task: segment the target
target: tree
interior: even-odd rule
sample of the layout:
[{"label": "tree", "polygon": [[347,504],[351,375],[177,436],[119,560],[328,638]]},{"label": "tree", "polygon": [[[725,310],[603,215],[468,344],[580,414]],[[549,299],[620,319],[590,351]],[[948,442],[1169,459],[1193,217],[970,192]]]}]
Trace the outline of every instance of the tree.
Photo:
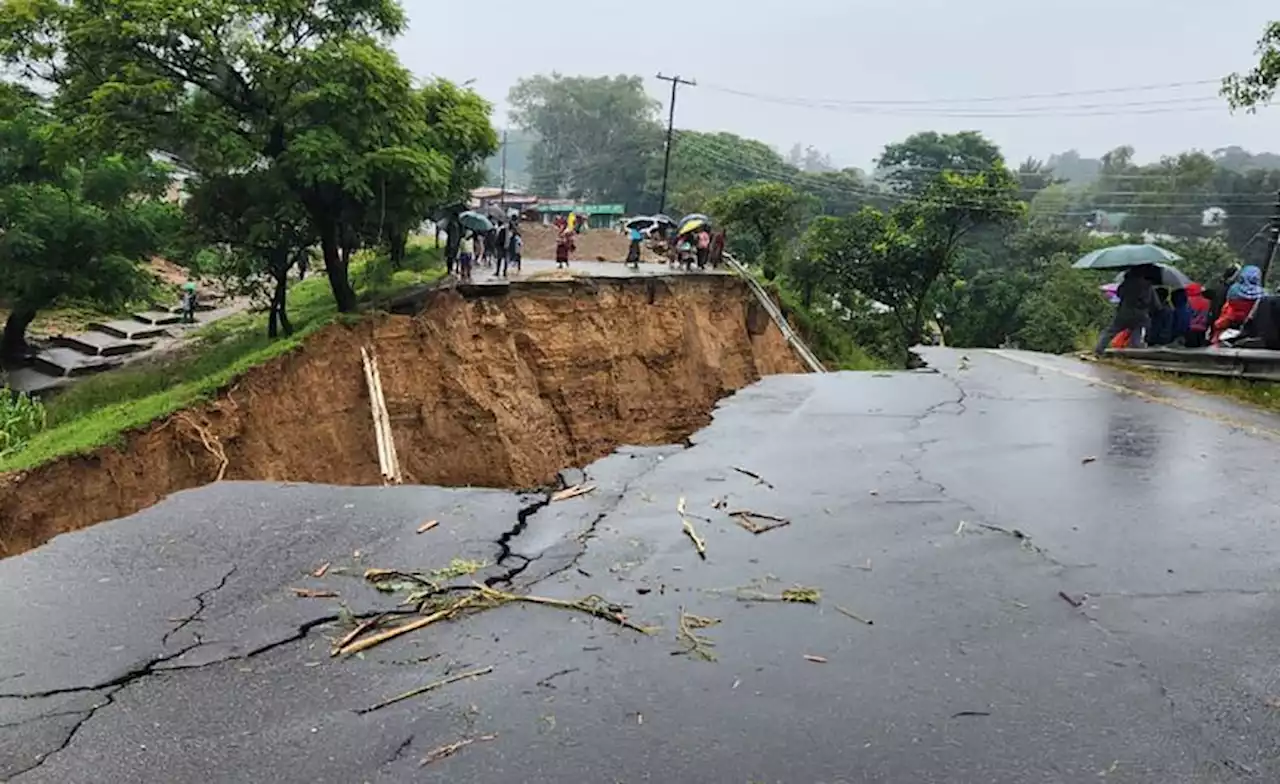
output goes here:
[{"label": "tree", "polygon": [[914,134],[901,142],[888,145],[877,162],[877,173],[894,190],[914,195],[923,193],[938,174],[949,171],[967,173],[986,171],[996,165],[1004,166],[999,147],[975,131],[966,131],[954,134],[941,134],[931,131]]},{"label": "tree", "polygon": [[415,201],[443,170],[439,152],[424,147],[426,112],[407,72],[383,42],[403,29],[404,15],[394,0],[332,0],[318,5],[287,0],[195,0],[177,5],[159,0],[120,0],[107,4],[86,0],[6,0],[0,6],[0,56],[59,87],[59,104],[85,136],[140,152],[158,149],[174,154],[198,172],[226,172],[261,166],[275,168],[305,209],[321,244],[327,273],[340,311],[349,311],[357,305],[346,265],[373,205],[391,210],[381,191],[402,185],[410,190],[404,201]]},{"label": "tree", "polygon": [[229,251],[223,261],[223,275],[232,278],[244,293],[258,293],[265,277],[272,281],[267,336],[275,338],[280,330],[287,336],[294,332],[287,311],[287,284],[289,271],[299,262],[316,239],[306,211],[277,173],[269,169],[256,169],[241,173],[219,175],[194,182],[185,209],[196,233],[207,243],[219,245]]},{"label": "tree", "polygon": [[1273,97],[1280,82],[1280,22],[1271,22],[1267,26],[1255,49],[1260,61],[1252,70],[1244,74],[1236,73],[1224,78],[1222,92],[1233,109],[1244,109],[1253,113],[1258,106],[1266,103]]},{"label": "tree", "polygon": [[140,265],[157,247],[156,223],[165,218],[166,209],[150,199],[160,195],[167,184],[167,173],[149,160],[131,160],[119,155],[74,157],[65,130],[32,95],[8,87],[0,92],[0,299],[12,308],[0,340],[0,359],[19,359],[29,351],[24,334],[38,312],[60,301],[85,300],[109,307],[121,305],[145,287]]},{"label": "tree", "polygon": [[763,182],[733,187],[707,205],[712,215],[725,226],[731,235],[741,233],[747,234],[756,242],[767,277],[775,273],[787,240],[798,234],[808,205],[808,199],[788,185],[774,182]]},{"label": "tree", "polygon": [[902,353],[920,339],[935,283],[951,273],[963,240],[980,227],[1017,221],[1024,207],[1016,198],[1018,187],[1015,177],[998,161],[988,170],[969,174],[949,172],[939,173],[918,198],[904,202],[887,213],[868,207],[848,218],[817,218],[804,238],[805,255],[826,260],[827,274],[838,290],[869,297],[889,307],[899,327]]},{"label": "tree", "polygon": [[634,210],[645,198],[644,183],[651,164],[661,156],[664,130],[658,119],[659,103],[646,94],[641,76],[595,77],[568,77],[556,73],[522,79],[508,92],[512,123],[538,137],[530,153],[529,172],[533,188],[539,192],[627,204]]}]

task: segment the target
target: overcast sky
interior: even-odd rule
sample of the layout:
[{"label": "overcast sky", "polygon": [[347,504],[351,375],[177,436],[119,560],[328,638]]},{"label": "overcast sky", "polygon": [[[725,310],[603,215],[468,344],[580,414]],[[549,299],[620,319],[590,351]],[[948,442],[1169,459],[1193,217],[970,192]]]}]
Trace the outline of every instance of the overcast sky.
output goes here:
[{"label": "overcast sky", "polygon": [[[764,0],[729,0],[548,3],[544,12],[525,0],[489,0],[475,4],[405,0],[411,31],[396,45],[407,66],[419,75],[468,80],[497,106],[495,123],[506,123],[505,95],[519,77],[552,70],[571,75],[642,74],[666,108],[668,86],[652,77],[660,71],[698,80],[699,87],[682,88],[677,107],[676,127],[727,131],[764,140],[785,152],[797,141],[828,151],[838,164],[867,167],[885,144],[919,130],[980,130],[999,143],[1011,161],[1076,148],[1090,158],[1125,143],[1135,145],[1140,161],[1191,148],[1210,150],[1232,144],[1280,153],[1280,107],[1249,115],[1232,115],[1211,84],[1110,93],[1088,91],[1214,79],[1252,65],[1254,48],[1268,19],[1280,19],[1280,6],[1273,0]],[[963,99],[1064,92],[1086,93],[1054,98],[974,103]],[[579,9],[579,19],[567,19],[561,9]],[[876,101],[918,101],[887,106]],[[961,117],[946,114],[1016,115]]]}]

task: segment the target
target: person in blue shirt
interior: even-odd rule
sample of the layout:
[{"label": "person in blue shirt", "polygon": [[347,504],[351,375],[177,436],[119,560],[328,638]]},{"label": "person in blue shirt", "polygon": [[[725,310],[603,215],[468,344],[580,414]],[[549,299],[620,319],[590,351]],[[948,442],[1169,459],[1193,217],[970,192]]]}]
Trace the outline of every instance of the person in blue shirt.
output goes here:
[{"label": "person in blue shirt", "polygon": [[640,260],[641,246],[643,235],[639,229],[632,227],[629,231],[630,244],[626,260],[629,265],[638,268]]}]

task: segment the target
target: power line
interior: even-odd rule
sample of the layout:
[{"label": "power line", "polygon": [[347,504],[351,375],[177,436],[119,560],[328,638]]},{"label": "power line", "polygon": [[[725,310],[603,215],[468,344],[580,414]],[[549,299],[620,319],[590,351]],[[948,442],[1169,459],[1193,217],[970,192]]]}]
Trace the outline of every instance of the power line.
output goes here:
[{"label": "power line", "polygon": [[[1189,87],[1221,84],[1221,78],[1119,87],[1013,95],[926,99],[896,99],[892,100],[870,99],[798,99],[816,103],[869,106],[912,106],[946,104],[995,103],[1094,95],[1145,92]],[[784,99],[788,97],[750,92],[722,85],[704,83],[704,87],[714,91],[750,97]]]}]

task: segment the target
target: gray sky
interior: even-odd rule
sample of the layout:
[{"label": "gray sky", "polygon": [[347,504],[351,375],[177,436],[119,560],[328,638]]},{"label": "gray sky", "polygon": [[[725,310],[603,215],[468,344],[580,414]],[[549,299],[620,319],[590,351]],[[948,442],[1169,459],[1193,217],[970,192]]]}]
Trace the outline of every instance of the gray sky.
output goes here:
[{"label": "gray sky", "polygon": [[[666,103],[667,85],[652,78],[659,71],[696,78],[701,86],[680,90],[676,126],[708,131],[723,130],[761,139],[785,151],[800,141],[830,152],[838,164],[866,167],[885,145],[918,130],[980,130],[1000,144],[1011,161],[1076,148],[1090,158],[1125,143],[1135,145],[1140,161],[1192,148],[1210,150],[1234,143],[1255,151],[1280,151],[1280,107],[1249,115],[1232,116],[1212,85],[1017,101],[958,103],[956,99],[1079,91],[1206,80],[1252,66],[1254,46],[1268,20],[1280,18],[1275,0],[720,0],[549,4],[550,11],[537,12],[527,1],[488,0],[480,5],[404,0],[412,28],[397,47],[406,65],[418,74],[468,80],[497,106],[495,122],[506,123],[506,90],[522,76],[555,70],[569,75],[642,74],[649,79],[649,91]],[[656,19],[706,20],[707,36],[672,35]],[[582,8],[585,21],[566,21],[560,8]],[[772,102],[728,93],[723,88],[784,99]],[[1013,114],[1017,117],[955,117],[944,113]],[[851,103],[906,100],[924,103],[890,106]],[[842,102],[833,109],[796,103],[825,100]],[[647,35],[639,25],[649,22],[656,35]],[[475,21],[476,8],[483,8],[487,17]]]}]

